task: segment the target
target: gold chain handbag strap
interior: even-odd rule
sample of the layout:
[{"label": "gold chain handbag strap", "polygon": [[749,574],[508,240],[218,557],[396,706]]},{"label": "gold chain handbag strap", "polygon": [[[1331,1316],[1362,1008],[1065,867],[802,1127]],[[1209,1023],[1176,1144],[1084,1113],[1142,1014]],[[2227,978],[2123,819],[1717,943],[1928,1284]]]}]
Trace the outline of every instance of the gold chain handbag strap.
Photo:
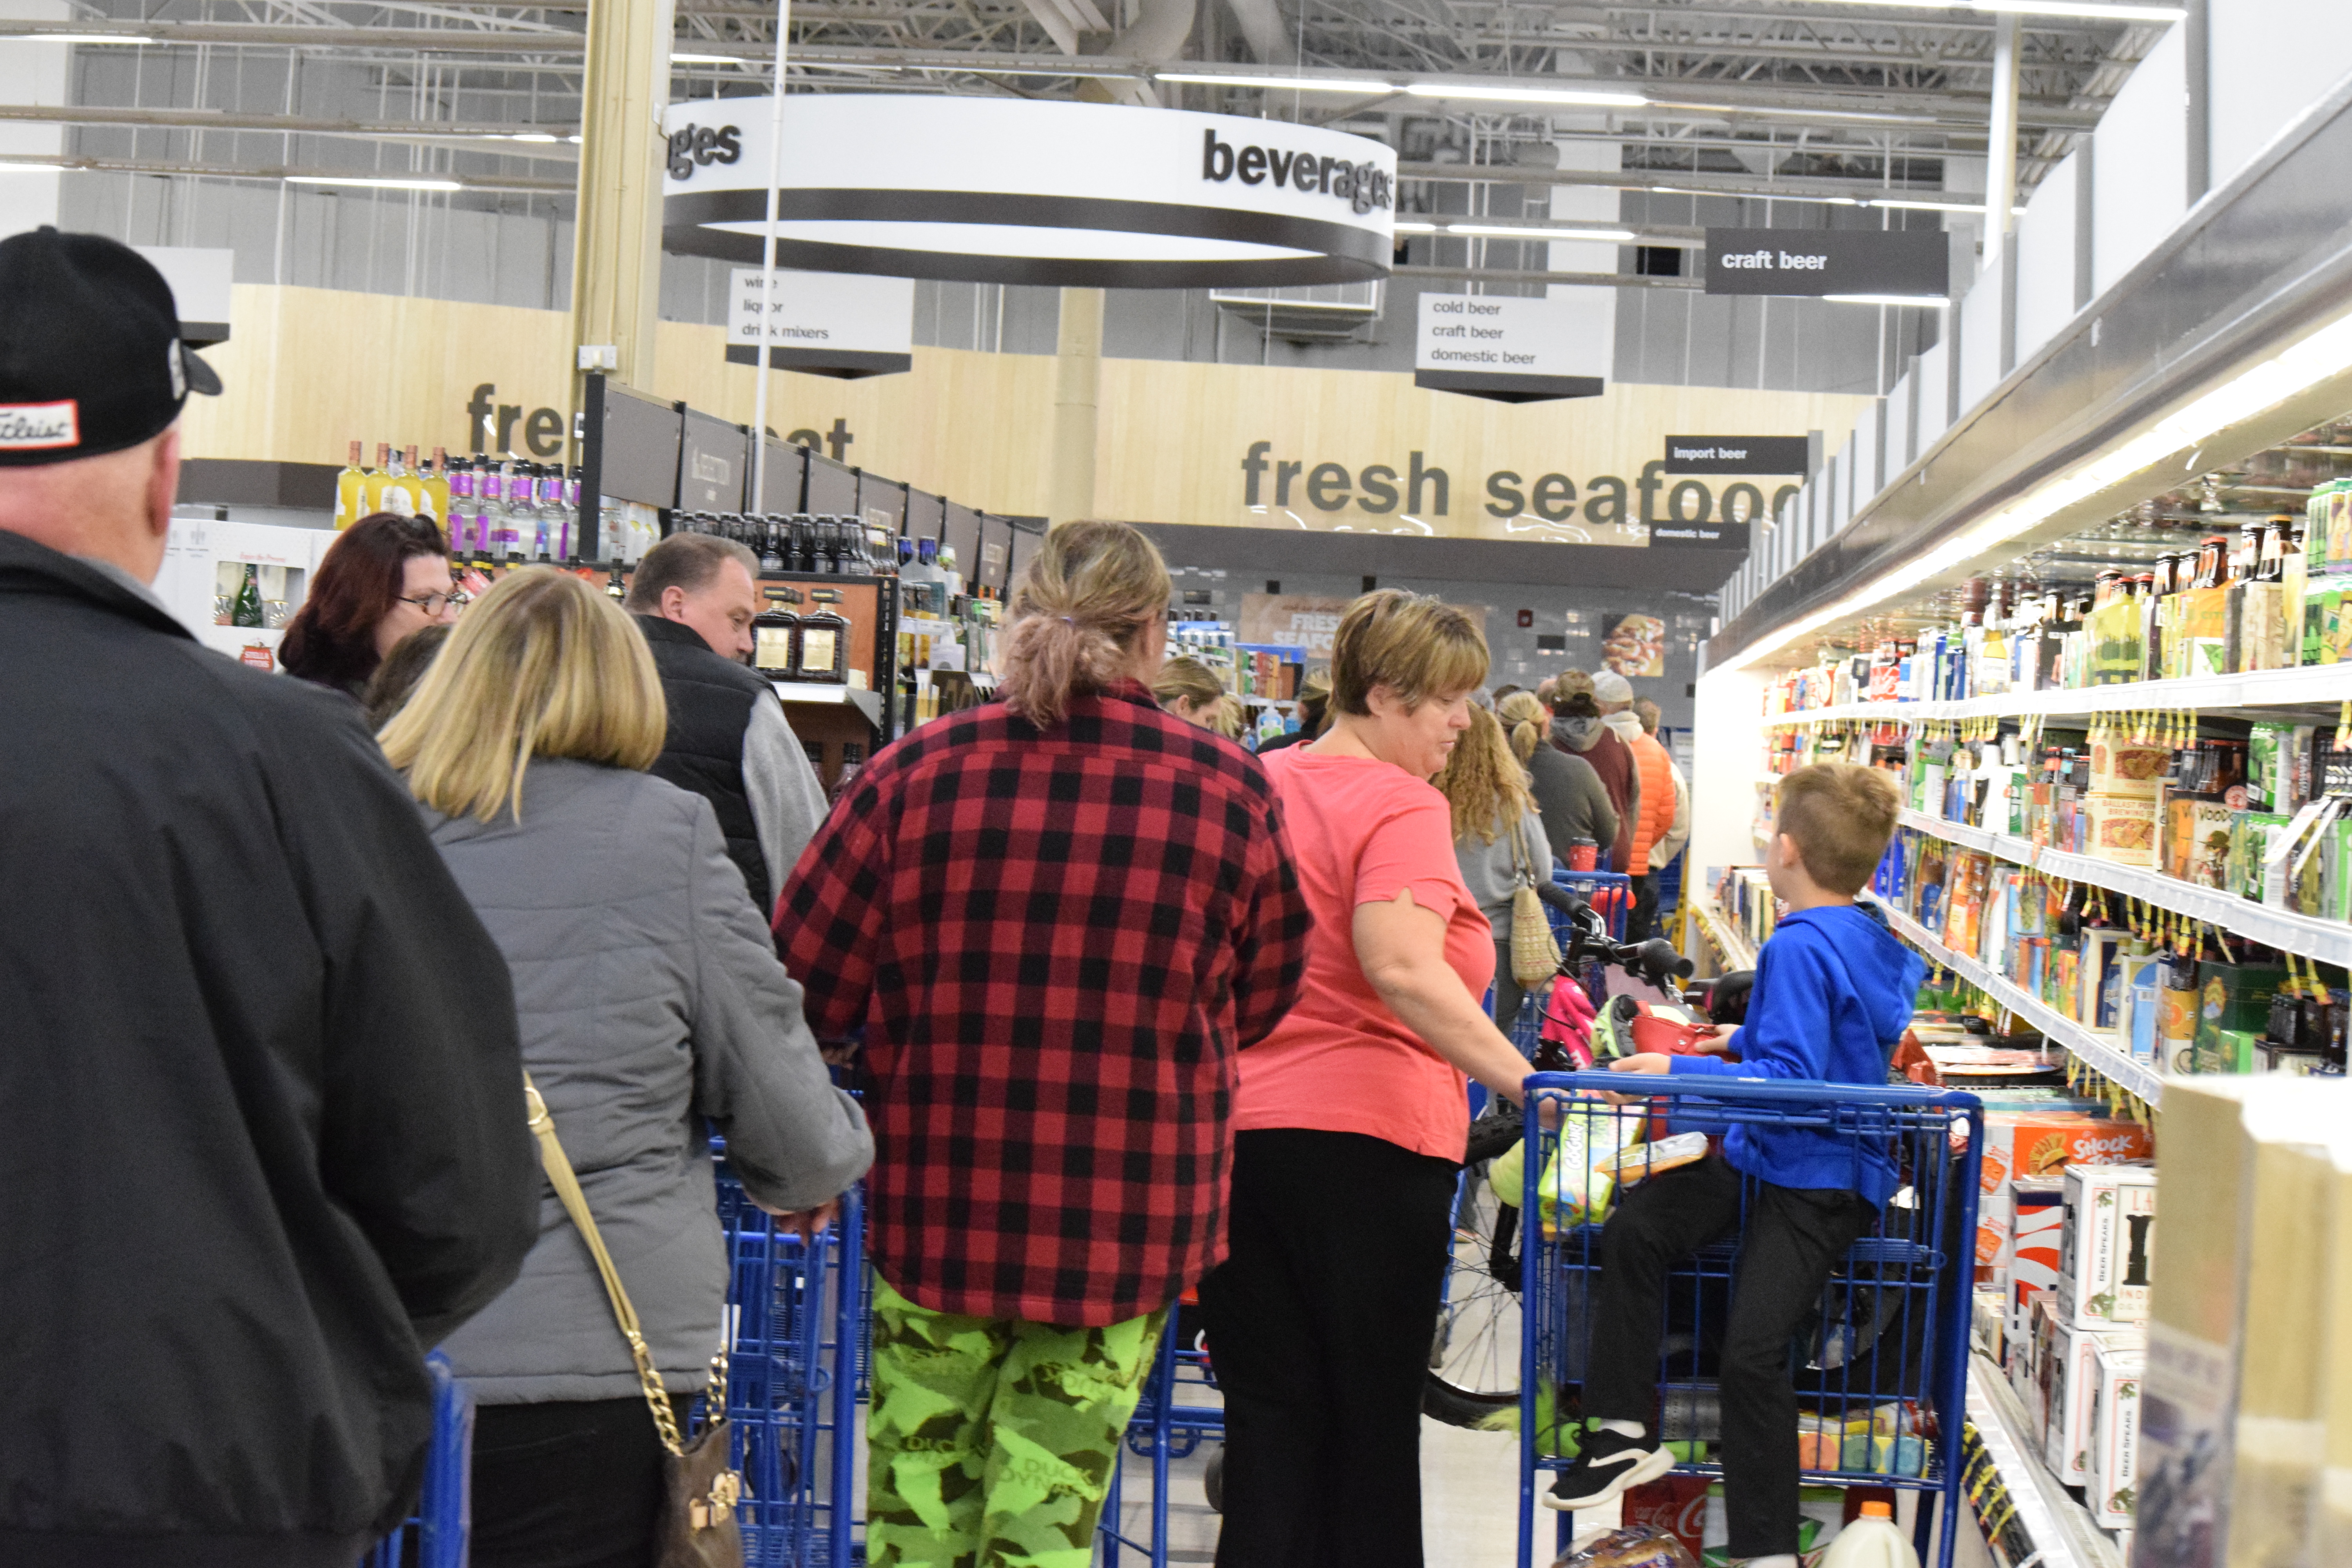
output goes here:
[{"label": "gold chain handbag strap", "polygon": [[543,1169],[564,1207],[593,1255],[619,1328],[626,1341],[660,1440],[670,1456],[683,1456],[685,1448],[673,1409],[643,1334],[639,1320],[607,1249],[567,1155],[563,1151],[545,1101],[527,1073],[525,1084],[530,1126],[538,1141]]}]

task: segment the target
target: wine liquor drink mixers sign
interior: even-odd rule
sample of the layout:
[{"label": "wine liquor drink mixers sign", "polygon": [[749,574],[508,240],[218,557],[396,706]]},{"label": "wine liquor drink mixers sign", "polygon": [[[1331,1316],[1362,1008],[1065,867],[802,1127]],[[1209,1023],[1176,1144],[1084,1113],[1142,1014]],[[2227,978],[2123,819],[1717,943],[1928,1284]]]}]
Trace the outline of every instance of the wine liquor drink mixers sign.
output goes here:
[{"label": "wine liquor drink mixers sign", "polygon": [[[788,95],[777,205],[777,266],[813,270],[1020,284],[1142,288],[1314,284],[1384,277],[1391,268],[1395,180],[1393,151],[1367,138],[1307,126],[1178,110],[1097,104],[849,94]],[[674,103],[666,112],[665,248],[758,265],[761,261],[772,100],[736,98]]]},{"label": "wine liquor drink mixers sign", "polygon": [[726,359],[730,363],[757,363],[761,325],[765,323],[770,367],[853,379],[872,375],[910,371],[914,282],[909,279],[867,275],[778,270],[771,297],[767,275],[753,266],[730,269]]}]

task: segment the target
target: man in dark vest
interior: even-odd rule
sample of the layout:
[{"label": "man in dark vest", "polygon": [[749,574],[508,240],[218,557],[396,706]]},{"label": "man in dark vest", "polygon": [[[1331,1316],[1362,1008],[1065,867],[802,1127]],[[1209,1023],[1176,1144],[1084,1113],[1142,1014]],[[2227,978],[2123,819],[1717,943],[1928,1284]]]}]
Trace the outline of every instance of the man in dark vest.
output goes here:
[{"label": "man in dark vest", "polygon": [[771,683],[742,662],[752,650],[758,559],[746,546],[714,535],[676,534],[650,549],[635,569],[625,603],[648,641],[660,674],[668,707],[667,739],[652,773],[711,801],[729,849],[763,920],[772,915],[774,897],[828,810],[814,766],[792,731]]}]

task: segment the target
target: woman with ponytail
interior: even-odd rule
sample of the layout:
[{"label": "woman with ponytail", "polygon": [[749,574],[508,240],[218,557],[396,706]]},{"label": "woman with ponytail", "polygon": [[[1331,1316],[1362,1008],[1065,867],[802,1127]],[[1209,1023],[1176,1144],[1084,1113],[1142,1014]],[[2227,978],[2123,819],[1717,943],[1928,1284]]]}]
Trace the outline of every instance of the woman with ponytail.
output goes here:
[{"label": "woman with ponytail", "polygon": [[1500,700],[1496,711],[1520,763],[1529,770],[1533,793],[1553,858],[1563,867],[1574,868],[1578,839],[1586,840],[1595,852],[1613,846],[1620,820],[1599,773],[1586,759],[1547,743],[1550,716],[1533,694],[1517,690]]},{"label": "woman with ponytail", "polygon": [[1001,700],[926,722],[869,762],[801,858],[779,901],[775,938],[820,1039],[864,1036],[859,1061],[878,1151],[868,1191],[875,1268],[867,1553],[874,1563],[1088,1560],[1103,1490],[1172,1300],[1223,1257],[1238,1052],[1269,1035],[1298,996],[1310,921],[1272,785],[1254,756],[1159,707],[1150,685],[1164,657],[1170,577],[1151,542],[1124,523],[1073,521],[1048,533],[1014,593],[999,651]]}]

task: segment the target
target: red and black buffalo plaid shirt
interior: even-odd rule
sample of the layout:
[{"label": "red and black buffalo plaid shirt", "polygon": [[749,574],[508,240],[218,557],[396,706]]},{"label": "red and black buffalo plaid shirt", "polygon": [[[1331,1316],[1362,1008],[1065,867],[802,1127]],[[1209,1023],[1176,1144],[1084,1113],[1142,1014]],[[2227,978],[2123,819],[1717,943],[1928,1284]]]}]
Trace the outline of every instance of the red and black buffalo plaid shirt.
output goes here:
[{"label": "red and black buffalo plaid shirt", "polygon": [[1309,923],[1273,789],[1255,759],[1233,743],[1160,710],[1141,685],[1075,700],[1065,723],[1045,732],[996,703],[929,722],[874,758],[802,857],[779,900],[776,941],[819,1037],[840,1038],[865,1026],[864,1065],[878,1157],[868,1181],[876,1264],[902,1294],[935,1310],[1080,1326],[1108,1325],[1159,1310],[1223,1258],[1237,1051],[1267,1035],[1297,997]]}]

